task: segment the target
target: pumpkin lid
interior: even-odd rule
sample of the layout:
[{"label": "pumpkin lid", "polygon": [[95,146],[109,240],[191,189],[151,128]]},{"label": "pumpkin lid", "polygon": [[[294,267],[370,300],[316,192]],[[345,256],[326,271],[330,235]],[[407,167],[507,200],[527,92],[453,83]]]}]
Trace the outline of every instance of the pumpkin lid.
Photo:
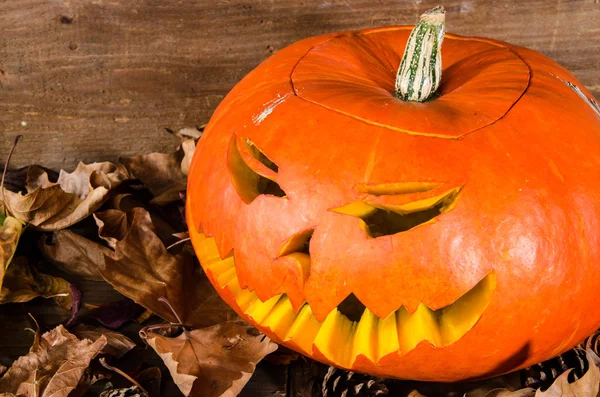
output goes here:
[{"label": "pumpkin lid", "polygon": [[409,134],[433,136],[452,139],[460,137],[491,124],[502,118],[521,97],[529,85],[531,72],[528,66],[515,52],[499,43],[483,39],[446,35],[442,55],[443,77],[437,98],[423,103],[404,101],[394,96],[396,73],[408,37],[411,31],[411,27],[392,27],[347,34],[332,38],[314,47],[301,59],[292,72],[291,79],[295,93],[299,97],[324,107],[369,123]]}]

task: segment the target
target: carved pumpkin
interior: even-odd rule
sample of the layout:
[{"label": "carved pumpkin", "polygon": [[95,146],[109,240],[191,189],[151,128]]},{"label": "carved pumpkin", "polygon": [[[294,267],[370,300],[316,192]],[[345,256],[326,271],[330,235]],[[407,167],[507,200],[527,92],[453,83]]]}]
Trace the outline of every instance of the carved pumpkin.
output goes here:
[{"label": "carved pumpkin", "polygon": [[411,36],[411,27],[390,27],[304,39],[276,53],[244,78],[220,104],[201,139],[189,173],[187,213],[191,237],[199,260],[217,291],[239,314],[276,341],[320,361],[348,369],[389,377],[444,381],[485,377],[514,370],[549,358],[567,350],[600,326],[600,155],[600,111],[590,95],[570,73],[537,52],[497,41],[443,34],[443,26],[423,18]]}]

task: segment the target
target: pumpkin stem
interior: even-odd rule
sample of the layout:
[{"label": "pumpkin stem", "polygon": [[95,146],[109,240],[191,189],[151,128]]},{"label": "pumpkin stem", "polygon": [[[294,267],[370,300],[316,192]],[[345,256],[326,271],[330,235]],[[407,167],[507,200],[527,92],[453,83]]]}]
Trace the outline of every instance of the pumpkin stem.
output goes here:
[{"label": "pumpkin stem", "polygon": [[441,48],[444,37],[445,27],[445,9],[441,6],[437,6],[422,14],[419,21],[410,34],[397,74],[395,86],[395,96],[405,101],[424,102],[434,97],[441,81]]}]

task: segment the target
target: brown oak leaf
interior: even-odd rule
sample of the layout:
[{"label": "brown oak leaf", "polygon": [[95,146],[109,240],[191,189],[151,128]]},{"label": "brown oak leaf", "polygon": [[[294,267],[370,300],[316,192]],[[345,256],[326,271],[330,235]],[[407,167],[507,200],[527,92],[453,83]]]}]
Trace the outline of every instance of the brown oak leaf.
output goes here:
[{"label": "brown oak leaf", "polygon": [[117,186],[123,181],[129,178],[127,170],[122,166],[117,166],[108,162],[88,164],[80,163],[75,171],[71,173],[61,171],[56,183],[50,181],[47,173],[44,169],[35,166],[29,167],[26,186],[27,194],[15,193],[6,190],[6,206],[12,216],[31,225],[38,230],[50,231],[62,229],[70,226],[88,216],[100,207],[109,198],[108,192]]},{"label": "brown oak leaf", "polygon": [[103,336],[106,338],[107,342],[106,346],[102,349],[101,353],[109,355],[118,359],[135,347],[136,345],[133,341],[123,334],[98,326],[92,326],[84,324],[80,324],[71,331],[80,339],[88,339],[92,341],[95,341],[99,339]]},{"label": "brown oak leaf", "polygon": [[58,177],[58,173],[52,170],[37,164],[27,166],[23,167],[16,170],[7,170],[4,181],[4,187],[8,190],[15,192],[26,191],[27,177],[28,172],[30,167],[35,167],[40,168],[48,173],[50,179],[56,180]]},{"label": "brown oak leaf", "polygon": [[139,384],[148,394],[144,393],[136,384],[128,388],[107,389],[100,394],[100,397],[158,397],[161,395],[160,390],[162,375],[160,369],[157,367],[153,367],[142,370],[137,376],[136,380]]},{"label": "brown oak leaf", "polygon": [[[152,312],[171,322],[179,322],[169,307],[158,299],[162,297],[167,300],[184,323],[199,327],[209,326],[236,318],[236,314],[217,294],[199,265],[195,263],[192,255],[185,251],[175,254],[169,252],[159,237],[148,212],[141,208],[136,208],[126,213],[112,209],[113,214],[109,218],[103,213],[94,214],[97,218],[108,219],[127,219],[123,227],[103,227],[103,238],[114,238],[115,251],[111,256],[105,256],[105,267],[99,270],[105,280],[121,293]],[[107,234],[109,230],[115,231],[114,235]],[[117,212],[121,212],[122,217],[115,216]]]},{"label": "brown oak leaf", "polygon": [[45,236],[41,237],[38,245],[44,256],[52,263],[65,272],[83,277],[90,280],[103,280],[101,275],[99,269],[104,267],[104,256],[113,254],[110,249],[100,244],[91,241],[69,230],[65,229],[54,232],[51,244],[48,240]]},{"label": "brown oak leaf", "polygon": [[136,379],[145,390],[149,393],[150,397],[156,397],[160,396],[160,392],[162,379],[162,374],[160,368],[156,367],[151,367],[143,370],[137,375]]},{"label": "brown oak leaf", "polygon": [[134,320],[146,310],[128,297],[120,300],[103,304],[95,307],[89,304],[84,305],[91,309],[86,315],[86,316],[93,319],[107,328],[114,330],[118,329],[130,321]]},{"label": "brown oak leaf", "polygon": [[132,209],[136,207],[144,207],[144,203],[137,197],[131,193],[115,193],[110,199],[109,203],[110,207],[118,210],[127,211]]},{"label": "brown oak leaf", "polygon": [[4,218],[3,222],[0,226],[0,290],[1,290],[5,274],[10,263],[15,253],[20,236],[23,230],[23,224],[18,220],[10,216]]},{"label": "brown oak leaf", "polygon": [[598,367],[600,360],[591,350],[587,350],[586,354],[589,364],[589,368],[581,378],[571,383],[567,380],[571,370],[568,370],[559,376],[547,390],[543,391],[539,389],[535,392],[535,397],[598,397],[600,390],[600,370]]},{"label": "brown oak leaf", "polygon": [[131,224],[133,214],[132,210],[127,212],[119,210],[107,210],[105,211],[94,214],[94,218],[98,228],[98,235],[114,250],[118,241],[124,238]]},{"label": "brown oak leaf", "polygon": [[[99,237],[106,241],[109,246],[114,249],[118,240],[122,239],[132,223],[133,215],[133,208],[128,210],[110,209],[102,212],[98,212],[93,215],[98,227],[98,233]],[[177,237],[174,236],[175,230],[170,223],[166,221],[161,217],[153,212],[149,212],[153,224],[158,236],[165,244],[177,241]]]},{"label": "brown oak leaf", "polygon": [[26,302],[38,297],[52,298],[61,306],[66,309],[71,309],[72,305],[72,301],[70,283],[61,278],[40,273],[34,268],[29,265],[25,257],[14,258],[5,275],[0,295],[0,304],[11,303]]},{"label": "brown oak leaf", "polygon": [[279,349],[265,357],[265,360],[276,365],[289,365],[294,361],[300,358],[300,354],[283,346],[279,346]]},{"label": "brown oak leaf", "polygon": [[196,141],[193,139],[185,139],[182,143],[181,147],[184,153],[184,156],[181,162],[181,170],[187,177],[191,163],[196,146]]},{"label": "brown oak leaf", "polygon": [[180,129],[174,134],[177,136],[181,138],[181,139],[192,138],[196,141],[199,140],[207,124],[203,124],[203,125],[195,127],[185,127],[181,129]]},{"label": "brown oak leaf", "polygon": [[106,338],[102,337],[94,342],[87,340],[80,340],[60,325],[52,330],[42,335],[39,345],[27,354],[17,359],[0,379],[0,389],[5,393],[10,393],[21,396],[32,397],[67,397],[71,391],[75,389],[91,361],[101,350],[106,344]]},{"label": "brown oak leaf", "polygon": [[195,140],[192,138],[185,138],[180,146],[176,151],[169,153],[153,153],[137,156],[120,158],[120,161],[134,177],[142,181],[154,196],[152,203],[162,205],[179,200],[179,191],[185,190],[187,183],[187,173],[195,147]]},{"label": "brown oak leaf", "polygon": [[237,396],[254,372],[256,365],[263,357],[277,349],[277,345],[248,324],[240,321],[232,321],[201,329],[186,331],[179,336],[174,338],[165,337],[159,334],[142,330],[140,334],[164,361],[178,387],[185,396],[212,397],[226,396],[231,397]]}]

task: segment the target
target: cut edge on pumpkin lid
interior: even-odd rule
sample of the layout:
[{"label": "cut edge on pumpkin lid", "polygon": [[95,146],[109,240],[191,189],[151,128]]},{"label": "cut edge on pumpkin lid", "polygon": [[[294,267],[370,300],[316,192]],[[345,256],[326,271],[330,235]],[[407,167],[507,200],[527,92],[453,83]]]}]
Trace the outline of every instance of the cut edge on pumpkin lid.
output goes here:
[{"label": "cut edge on pumpkin lid", "polygon": [[[310,49],[291,71],[291,83],[296,96],[314,104],[372,125],[411,135],[448,139],[459,139],[466,135],[498,122],[510,111],[528,89],[531,77],[531,69],[511,48],[493,40],[461,37],[449,34],[444,35],[444,50],[440,59],[451,58],[439,72],[446,76],[435,97],[423,103],[405,101],[396,97],[394,83],[398,70],[389,68],[390,60],[384,57],[395,51],[400,64],[405,43],[400,39],[408,34],[409,27],[388,27],[336,36]],[[370,46],[387,48],[387,52],[380,54],[370,50]],[[347,59],[353,59],[358,56],[365,57],[361,62],[349,63]],[[459,78],[461,84],[451,84]]]}]

